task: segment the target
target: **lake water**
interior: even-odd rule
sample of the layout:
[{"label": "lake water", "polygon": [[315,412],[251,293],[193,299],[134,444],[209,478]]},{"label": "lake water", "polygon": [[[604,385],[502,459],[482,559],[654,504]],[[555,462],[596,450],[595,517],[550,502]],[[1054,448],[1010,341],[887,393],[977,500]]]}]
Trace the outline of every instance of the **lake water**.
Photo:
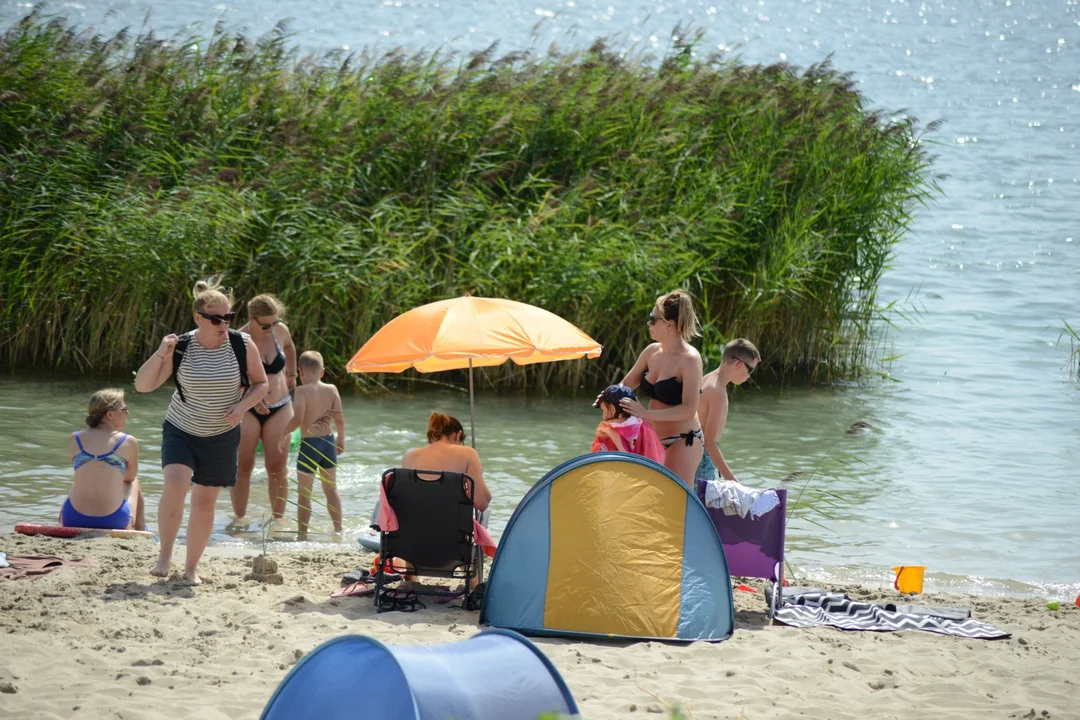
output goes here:
[{"label": "lake water", "polygon": [[[882,299],[901,299],[910,316],[891,337],[891,380],[851,388],[773,391],[750,388],[736,397],[723,448],[743,482],[765,485],[816,468],[789,531],[789,557],[797,572],[821,579],[886,582],[893,564],[927,564],[930,587],[991,593],[1037,592],[1071,600],[1080,589],[1080,468],[1080,389],[1069,366],[1070,343],[1059,336],[1064,320],[1080,325],[1080,0],[939,2],[703,1],[646,2],[573,0],[551,2],[467,1],[308,4],[294,0],[160,3],[82,0],[52,6],[105,32],[149,21],[159,34],[171,34],[197,21],[208,29],[217,18],[258,35],[288,17],[299,44],[311,50],[369,46],[477,50],[499,40],[501,50],[583,47],[600,35],[664,50],[677,23],[691,23],[706,30],[702,52],[728,49],[753,62],[787,61],[803,67],[832,54],[836,67],[853,72],[872,104],[892,110],[904,108],[923,121],[945,120],[935,139],[944,196],[921,212],[880,289]],[[0,530],[21,519],[46,520],[58,508],[66,489],[65,434],[79,425],[92,383],[13,378],[0,381]],[[495,493],[495,526],[500,529],[525,489],[554,464],[585,449],[597,418],[586,401],[481,397],[478,409],[479,446]],[[422,439],[424,419],[433,405],[467,417],[467,402],[458,394],[346,400],[350,452],[343,458],[342,483],[351,530],[361,530],[375,493],[377,473]],[[167,392],[133,399],[132,429],[144,442],[143,472],[154,510],[160,479],[155,453]],[[29,3],[0,0],[0,26],[27,13]],[[843,431],[858,420],[873,423],[866,434],[847,436]],[[218,533],[217,542],[250,542]]]}]

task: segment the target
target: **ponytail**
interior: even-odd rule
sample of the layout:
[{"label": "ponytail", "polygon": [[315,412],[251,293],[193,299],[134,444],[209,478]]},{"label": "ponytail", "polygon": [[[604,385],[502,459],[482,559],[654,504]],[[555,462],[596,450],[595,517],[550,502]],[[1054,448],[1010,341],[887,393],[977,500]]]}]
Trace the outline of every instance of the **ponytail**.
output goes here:
[{"label": "ponytail", "polygon": [[685,292],[681,290],[675,290],[658,298],[657,305],[661,308],[664,320],[675,322],[677,332],[683,340],[689,342],[692,337],[700,336],[699,323],[694,308],[692,298]]}]

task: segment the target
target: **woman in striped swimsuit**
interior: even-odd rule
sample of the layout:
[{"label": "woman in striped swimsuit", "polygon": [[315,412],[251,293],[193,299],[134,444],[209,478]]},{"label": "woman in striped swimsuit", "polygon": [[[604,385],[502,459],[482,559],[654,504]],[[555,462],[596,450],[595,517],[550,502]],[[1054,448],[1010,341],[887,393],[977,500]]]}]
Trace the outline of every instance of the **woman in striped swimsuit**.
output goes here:
[{"label": "woman in striped swimsuit", "polygon": [[239,453],[239,470],[236,484],[230,491],[236,521],[242,521],[246,513],[250,492],[251,475],[255,465],[257,444],[262,441],[269,496],[273,519],[284,517],[288,493],[287,467],[289,450],[280,448],[283,433],[293,416],[291,392],[296,388],[297,364],[296,350],[288,328],[281,318],[285,311],[283,304],[271,294],[260,294],[248,302],[248,323],[239,330],[249,335],[258,353],[268,381],[268,392],[243,418]]},{"label": "woman in striped swimsuit", "polygon": [[[161,452],[164,482],[158,513],[160,545],[159,558],[150,574],[160,577],[169,576],[173,546],[181,524],[188,489],[193,482],[184,578],[195,585],[201,582],[195,570],[212,532],[216,502],[221,488],[235,485],[237,473],[237,456],[243,415],[262,399],[268,387],[261,360],[248,335],[238,335],[246,349],[245,368],[249,386],[243,387],[238,356],[229,337],[233,299],[221,290],[216,280],[198,282],[194,289],[194,318],[197,329],[185,335],[185,350],[176,373],[177,385],[163,423]],[[137,373],[135,383],[138,392],[152,392],[172,376],[178,336],[170,333]]]}]

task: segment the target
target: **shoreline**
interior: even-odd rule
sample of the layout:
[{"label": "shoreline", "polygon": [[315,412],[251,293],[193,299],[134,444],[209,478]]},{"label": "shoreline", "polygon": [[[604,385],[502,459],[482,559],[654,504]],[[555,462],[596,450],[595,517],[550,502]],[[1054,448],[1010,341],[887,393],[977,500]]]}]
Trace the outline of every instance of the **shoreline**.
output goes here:
[{"label": "shoreline", "polygon": [[[0,662],[0,710],[21,717],[256,718],[295,661],[322,643],[344,634],[363,634],[398,646],[458,641],[478,633],[478,613],[432,604],[415,613],[375,613],[370,597],[330,599],[344,572],[371,564],[370,553],[317,550],[270,554],[278,561],[285,584],[270,586],[244,579],[252,552],[239,548],[210,548],[199,569],[205,583],[199,587],[152,579],[147,573],[157,547],[147,540],[70,540],[0,534],[0,547],[11,555],[47,554],[88,560],[92,565],[59,570],[40,578],[0,582],[0,616],[6,651]],[[760,581],[749,581],[758,593],[735,592],[736,630],[732,639],[715,644],[577,642],[563,639],[533,639],[564,677],[585,718],[664,717],[665,705],[680,706],[692,719],[808,717],[852,718],[969,717],[1069,717],[1080,697],[1071,662],[1080,643],[1080,609],[1069,605],[1056,612],[1046,609],[1044,600],[929,593],[917,602],[970,607],[974,617],[1013,634],[1009,639],[982,642],[921,632],[877,633],[767,626]],[[828,587],[858,599],[894,601],[903,597],[893,591],[854,586]]]},{"label": "shoreline", "polygon": [[[942,572],[933,572],[928,569],[924,576],[925,594],[943,594],[993,598],[1020,598],[1054,600],[1072,605],[1080,593],[1080,578],[1074,583],[1023,580],[1000,577],[985,577]],[[854,586],[871,590],[888,591],[893,590],[893,574],[889,567],[841,566],[817,567],[793,564],[788,560],[789,567],[795,571],[798,581],[788,578],[790,585],[809,585]],[[272,539],[267,545],[269,554],[316,552],[352,552],[357,549],[356,537],[362,533],[346,533],[342,543]],[[244,557],[261,552],[258,542],[241,539],[215,544],[213,540],[206,553],[216,552],[233,557]],[[501,533],[494,535],[497,541]]]},{"label": "shoreline", "polygon": [[[932,571],[928,568],[924,576],[924,595],[942,594],[989,598],[1038,599],[1044,601],[1057,600],[1063,605],[1072,605],[1080,595],[1080,581],[1073,583],[1021,580],[1013,578],[976,576]],[[804,585],[849,587],[853,586],[876,591],[893,591],[893,574],[890,568],[863,566],[812,566],[793,563],[788,559],[789,568],[795,572],[797,579],[788,578],[790,585]],[[341,542],[271,538],[267,543],[268,554],[274,556],[313,553],[338,553],[353,554],[366,552],[356,544],[356,538],[365,533],[357,531],[346,531]],[[262,552],[260,541],[228,535],[225,541],[216,533],[205,551],[205,557],[249,558]],[[182,559],[184,551],[184,527],[177,539],[176,557]],[[13,526],[0,526],[0,538],[7,534],[14,535]],[[154,532],[157,528],[151,524],[150,531]]]}]

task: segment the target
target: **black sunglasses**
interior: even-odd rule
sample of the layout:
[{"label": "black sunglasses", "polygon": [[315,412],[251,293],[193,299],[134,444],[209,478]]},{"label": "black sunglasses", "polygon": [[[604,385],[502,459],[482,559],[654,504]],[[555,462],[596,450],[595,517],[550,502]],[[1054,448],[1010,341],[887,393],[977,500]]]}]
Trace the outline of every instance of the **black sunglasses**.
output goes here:
[{"label": "black sunglasses", "polygon": [[229,312],[223,315],[207,314],[209,313],[198,312],[198,314],[211,322],[214,326],[218,326],[223,323],[226,324],[230,324],[234,319],[237,313],[233,312]]},{"label": "black sunglasses", "polygon": [[273,327],[280,325],[281,321],[280,319],[270,323],[263,323],[256,320],[256,322],[260,327],[263,331],[269,330]]},{"label": "black sunglasses", "polygon": [[648,320],[648,324],[653,325],[660,320],[662,319],[650,313],[649,316]]},{"label": "black sunglasses", "polygon": [[752,366],[744,360],[739,360],[743,364],[747,371],[748,377],[753,374],[757,366]]}]

